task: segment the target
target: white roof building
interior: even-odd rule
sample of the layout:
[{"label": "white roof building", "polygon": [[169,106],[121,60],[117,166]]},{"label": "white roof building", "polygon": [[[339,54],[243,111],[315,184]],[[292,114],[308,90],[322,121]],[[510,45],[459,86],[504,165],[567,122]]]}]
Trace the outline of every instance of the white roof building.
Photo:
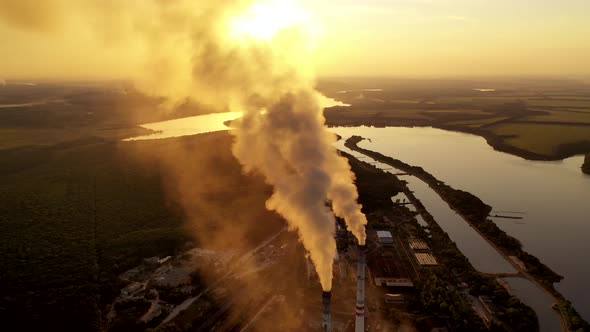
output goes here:
[{"label": "white roof building", "polygon": [[379,231],[375,232],[377,233],[378,242],[381,244],[393,244],[393,238],[391,232],[387,231]]}]

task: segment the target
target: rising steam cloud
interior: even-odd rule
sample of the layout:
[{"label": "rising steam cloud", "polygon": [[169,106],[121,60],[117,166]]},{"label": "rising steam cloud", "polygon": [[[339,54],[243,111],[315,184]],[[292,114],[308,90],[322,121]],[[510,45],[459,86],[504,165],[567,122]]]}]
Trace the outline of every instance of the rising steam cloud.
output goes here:
[{"label": "rising steam cloud", "polygon": [[[48,0],[42,2],[44,10],[33,10],[40,2],[32,0],[0,0],[0,24],[35,33],[43,32],[51,35],[76,27],[89,32],[122,62],[128,63],[134,70],[127,74],[139,89],[150,94],[165,97],[169,107],[190,99],[212,108],[245,112],[232,133],[235,137],[234,154],[247,172],[261,172],[275,191],[265,206],[283,215],[292,229],[297,231],[315,266],[324,291],[332,288],[332,266],[336,251],[334,215],[341,217],[362,245],[365,241],[365,218],[357,201],[358,195],[353,181],[354,177],[346,160],[338,155],[333,145],[336,137],[326,130],[318,95],[315,91],[309,32],[292,20],[298,7],[286,1],[276,0],[267,3],[251,0],[156,0],[126,1],[92,0]],[[269,17],[258,17],[264,10],[265,5],[274,10],[287,5],[285,12],[271,12]],[[280,14],[285,16],[274,17],[266,27],[264,20]],[[325,205],[329,200],[332,204],[332,211]],[[248,21],[256,25],[248,29]]]}]

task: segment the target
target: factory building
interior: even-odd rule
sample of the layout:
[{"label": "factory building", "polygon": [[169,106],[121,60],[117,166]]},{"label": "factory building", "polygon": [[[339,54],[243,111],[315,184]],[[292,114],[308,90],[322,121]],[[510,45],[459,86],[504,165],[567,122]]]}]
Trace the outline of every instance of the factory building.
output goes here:
[{"label": "factory building", "polygon": [[419,252],[414,253],[416,259],[421,266],[434,266],[438,265],[438,263],[435,258],[431,253]]},{"label": "factory building", "polygon": [[385,296],[385,303],[388,304],[401,304],[405,303],[405,299],[403,294],[397,294],[387,293]]},{"label": "factory building", "polygon": [[409,242],[410,247],[412,250],[419,251],[430,251],[430,249],[426,243],[422,240],[418,239],[410,239]]},{"label": "factory building", "polygon": [[367,263],[376,286],[383,287],[405,288],[414,286],[413,283],[408,274],[400,262],[401,261],[395,251],[389,249],[387,250],[376,250],[367,256]]},{"label": "factory building", "polygon": [[377,242],[382,245],[389,246],[393,245],[394,241],[393,242],[393,237],[390,231],[381,231],[377,231],[376,234],[377,238]]}]

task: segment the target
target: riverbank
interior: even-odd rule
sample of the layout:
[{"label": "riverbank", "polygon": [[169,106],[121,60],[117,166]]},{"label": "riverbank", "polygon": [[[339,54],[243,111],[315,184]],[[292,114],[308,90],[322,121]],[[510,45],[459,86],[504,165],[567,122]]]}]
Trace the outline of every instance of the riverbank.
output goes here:
[{"label": "riverbank", "polygon": [[[456,126],[432,123],[421,120],[413,120],[397,121],[393,123],[389,121],[373,121],[370,119],[362,119],[360,120],[355,120],[344,123],[327,121],[328,127],[344,127],[371,126],[379,128],[392,127],[402,127],[406,128],[423,127],[430,127],[453,132],[465,133],[479,136],[485,139],[488,145],[497,151],[514,155],[527,160],[540,161],[558,161],[582,154],[586,154],[590,149],[590,141],[582,141],[575,144],[562,144],[555,153],[549,155],[537,153],[511,145],[505,141],[513,136],[502,136],[481,128],[474,128],[463,126]],[[590,173],[590,164],[588,170],[584,173]]]},{"label": "riverbank", "polygon": [[[475,331],[488,331],[488,328],[495,331],[538,331],[538,321],[533,310],[513,297],[495,281],[494,277],[479,273],[457,246],[450,236],[437,222],[405,181],[401,181],[395,176],[372,164],[345,153],[341,153],[348,158],[352,169],[356,176],[359,190],[359,199],[363,205],[363,210],[369,218],[368,230],[388,230],[400,238],[400,244],[410,239],[419,239],[427,243],[439,265],[426,267],[414,266],[416,294],[404,294],[416,324],[426,328],[425,321],[439,321],[443,316],[449,326],[456,330]],[[479,296],[486,296],[492,299],[496,307],[495,319],[489,314],[477,309],[469,299],[475,299]],[[392,188],[396,188],[404,194],[417,209],[409,209],[404,205],[392,204]],[[427,229],[421,226],[415,216],[417,210],[427,225]],[[365,172],[358,171],[370,168],[372,176],[368,179]],[[364,204],[373,200],[380,204],[369,206]]]},{"label": "riverbank", "polygon": [[508,137],[497,135],[490,131],[478,128],[472,128],[456,126],[440,125],[433,125],[433,127],[445,130],[477,135],[483,137],[486,141],[494,150],[518,156],[524,159],[539,161],[557,161],[578,155],[586,153],[590,150],[590,141],[581,141],[575,144],[564,144],[559,146],[553,155],[540,154],[511,145],[505,141]]},{"label": "riverbank", "polygon": [[[523,262],[526,267],[527,273],[533,276],[535,281],[551,294],[559,304],[561,311],[565,313],[567,322],[571,329],[588,328],[587,324],[579,315],[567,300],[554,288],[553,283],[558,281],[562,278],[543,264],[535,257],[522,250],[520,242],[508,235],[487,218],[491,208],[476,197],[469,193],[454,189],[446,185],[421,168],[409,165],[397,160],[372,151],[360,148],[357,144],[363,138],[355,136],[346,141],[347,147],[419,178],[430,185],[450,206],[463,215],[465,220],[471,224],[481,235],[493,244],[505,257],[515,256]],[[513,263],[512,259],[508,260]]]}]

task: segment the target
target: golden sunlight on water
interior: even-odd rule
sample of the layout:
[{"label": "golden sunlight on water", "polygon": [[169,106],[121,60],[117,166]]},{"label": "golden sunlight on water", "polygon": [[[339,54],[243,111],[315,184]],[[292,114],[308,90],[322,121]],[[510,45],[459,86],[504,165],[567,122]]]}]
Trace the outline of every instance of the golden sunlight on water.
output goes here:
[{"label": "golden sunlight on water", "polygon": [[[141,127],[147,129],[155,131],[156,133],[124,139],[125,141],[150,140],[186,136],[232,129],[223,123],[242,117],[243,112],[226,112],[224,113],[215,113],[188,117],[141,125]],[[324,108],[337,106],[341,106],[345,107],[349,105],[333,99],[324,96],[319,94],[319,103]]]},{"label": "golden sunlight on water", "polygon": [[225,113],[216,113],[182,118],[160,122],[141,125],[141,127],[155,131],[157,133],[124,139],[124,141],[149,140],[185,136],[231,129],[223,123],[223,122],[234,120],[242,116],[242,112],[227,112]]}]

